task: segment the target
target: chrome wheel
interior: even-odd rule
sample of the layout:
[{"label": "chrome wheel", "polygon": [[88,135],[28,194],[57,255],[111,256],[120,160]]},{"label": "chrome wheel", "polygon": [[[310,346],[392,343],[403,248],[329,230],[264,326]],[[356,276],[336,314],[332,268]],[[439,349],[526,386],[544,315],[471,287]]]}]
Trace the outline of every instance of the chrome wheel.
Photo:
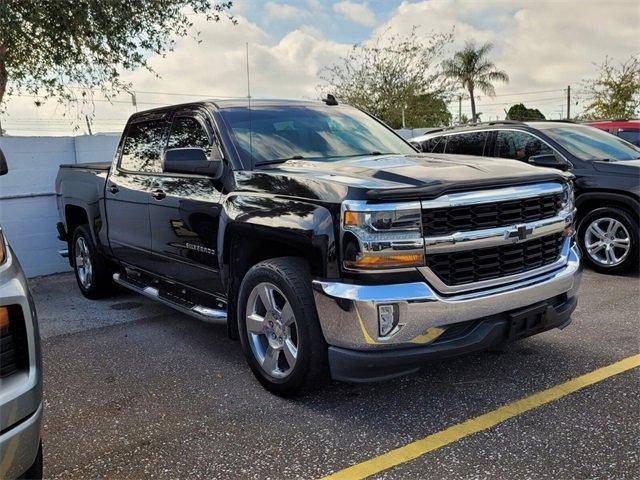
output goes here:
[{"label": "chrome wheel", "polygon": [[75,266],[79,281],[84,288],[88,289],[91,285],[93,278],[93,272],[89,249],[87,244],[84,238],[81,236],[76,239],[74,250],[75,258]]},{"label": "chrome wheel", "polygon": [[295,316],[289,302],[280,289],[270,282],[262,282],[253,288],[248,298],[245,319],[249,343],[253,354],[258,363],[264,371],[273,377],[284,378],[290,374],[295,366],[298,355],[298,330]]},{"label": "chrome wheel", "polygon": [[616,266],[623,262],[629,254],[631,247],[631,238],[627,229],[621,222],[613,218],[603,217],[594,220],[586,229],[584,239],[585,249],[590,258],[595,262],[603,266],[610,267]]}]

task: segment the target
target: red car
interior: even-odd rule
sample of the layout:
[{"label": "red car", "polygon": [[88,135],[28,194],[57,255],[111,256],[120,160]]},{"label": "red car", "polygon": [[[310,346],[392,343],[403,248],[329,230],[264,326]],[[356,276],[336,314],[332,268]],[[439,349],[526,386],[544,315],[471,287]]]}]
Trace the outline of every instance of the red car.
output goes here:
[{"label": "red car", "polygon": [[635,145],[640,147],[640,120],[605,120],[601,121],[591,122],[588,125],[601,129],[618,136]]}]

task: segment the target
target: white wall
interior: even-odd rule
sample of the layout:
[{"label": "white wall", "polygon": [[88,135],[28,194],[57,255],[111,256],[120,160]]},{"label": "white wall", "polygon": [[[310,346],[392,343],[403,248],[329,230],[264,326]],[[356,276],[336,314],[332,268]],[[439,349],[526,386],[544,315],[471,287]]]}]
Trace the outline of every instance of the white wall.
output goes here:
[{"label": "white wall", "polygon": [[59,219],[55,201],[54,186],[59,164],[110,161],[116,148],[120,136],[116,134],[72,137],[0,137],[0,145],[7,159],[9,170],[7,175],[0,177],[0,224],[15,253],[19,259],[26,273],[30,277],[69,270],[68,262],[57,254],[58,249],[65,248],[65,244],[57,239],[56,224]]}]

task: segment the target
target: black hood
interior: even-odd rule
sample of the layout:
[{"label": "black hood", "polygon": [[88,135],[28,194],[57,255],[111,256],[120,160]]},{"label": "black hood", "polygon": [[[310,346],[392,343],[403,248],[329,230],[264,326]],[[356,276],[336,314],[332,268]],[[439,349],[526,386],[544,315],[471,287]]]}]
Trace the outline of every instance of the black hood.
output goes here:
[{"label": "black hood", "polygon": [[434,198],[446,192],[567,179],[569,175],[556,170],[531,166],[517,161],[458,155],[416,154],[412,155],[386,155],[339,159],[331,162],[294,160],[271,166],[258,167],[254,172],[237,172],[238,188],[305,198],[315,198],[327,201],[341,201],[345,199],[376,199]]}]

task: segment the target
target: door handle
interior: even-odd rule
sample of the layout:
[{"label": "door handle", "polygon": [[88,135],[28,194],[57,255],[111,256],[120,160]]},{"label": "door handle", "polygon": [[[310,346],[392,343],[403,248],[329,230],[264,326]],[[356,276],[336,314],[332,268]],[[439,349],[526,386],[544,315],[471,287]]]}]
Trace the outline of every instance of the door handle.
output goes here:
[{"label": "door handle", "polygon": [[118,189],[117,185],[112,184],[111,186],[110,184],[109,191],[113,194],[117,194],[119,191],[119,187]]},{"label": "door handle", "polygon": [[166,197],[166,193],[162,190],[160,189],[153,191],[151,195],[157,200],[161,200],[165,198]]}]

